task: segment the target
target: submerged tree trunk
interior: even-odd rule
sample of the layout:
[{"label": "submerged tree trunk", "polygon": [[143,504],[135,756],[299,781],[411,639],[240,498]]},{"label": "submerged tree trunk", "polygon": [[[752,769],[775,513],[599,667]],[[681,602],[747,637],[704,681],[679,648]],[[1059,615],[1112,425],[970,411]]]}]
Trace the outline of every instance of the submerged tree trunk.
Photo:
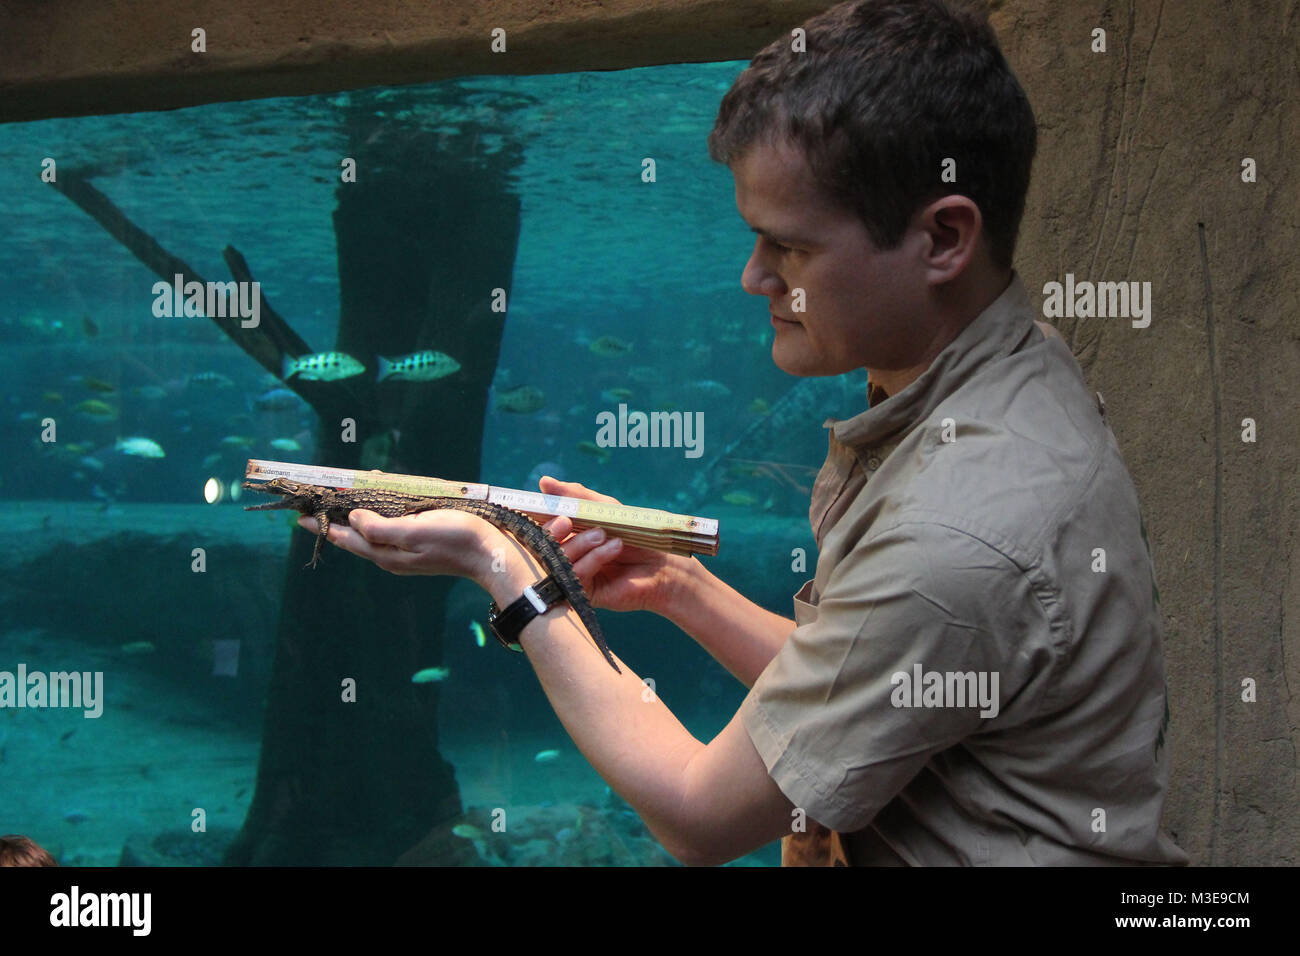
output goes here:
[{"label": "submerged tree trunk", "polygon": [[[479,480],[481,443],[488,392],[495,370],[505,315],[491,310],[492,289],[509,290],[519,230],[519,199],[510,192],[508,177],[521,155],[516,145],[486,155],[479,147],[481,127],[447,135],[447,119],[460,107],[453,87],[444,112],[429,117],[427,90],[407,111],[415,119],[401,124],[376,116],[376,104],[391,116],[401,105],[397,96],[380,101],[352,93],[346,155],[357,160],[357,182],[340,184],[335,219],[342,309],[336,346],[368,366],[358,385],[360,407],[342,412],[357,423],[355,441],[346,441],[344,421],[321,420],[317,459],[322,464]],[[452,579],[394,576],[346,552],[326,546],[319,569],[305,570],[313,538],[299,531],[291,546],[255,794],[249,814],[225,861],[234,865],[387,865],[437,825],[462,812],[453,769],[438,753],[437,683],[411,684],[412,672],[442,663],[444,604]],[[374,382],[375,356],[396,357],[425,349],[445,352],[461,364],[460,372],[433,382]],[[411,126],[423,119],[439,123],[439,135]],[[355,680],[355,703],[345,700],[344,683]]]}]

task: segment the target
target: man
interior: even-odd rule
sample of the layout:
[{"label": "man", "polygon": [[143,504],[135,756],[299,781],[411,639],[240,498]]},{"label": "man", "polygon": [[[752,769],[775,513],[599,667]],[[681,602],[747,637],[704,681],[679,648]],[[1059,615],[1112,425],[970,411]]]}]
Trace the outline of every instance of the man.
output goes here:
[{"label": "man", "polygon": [[[806,48],[783,37],[760,53],[724,99],[709,147],[734,173],[738,210],[758,236],[741,284],[769,302],[776,365],[794,375],[831,375],[868,368],[870,409],[831,426],[829,455],[815,485],[810,516],[819,547],[816,575],[795,596],[795,621],[758,608],[690,559],[625,546],[596,530],[568,538],[565,546],[596,607],[653,610],[676,622],[752,690],[738,713],[709,745],[694,739],[625,664],[617,675],[594,649],[572,610],[562,603],[524,625],[519,640],[577,747],[676,858],[693,865],[725,862],[782,837],[785,863],[940,864],[1181,863],[1187,859],[1158,829],[1168,775],[1167,716],[1158,606],[1135,493],[1113,438],[1065,343],[1039,332],[1029,298],[1011,263],[1036,141],[1032,113],[985,20],[937,0],[838,5],[806,23]],[[471,515],[435,512],[396,520],[358,512],[331,540],[397,573],[451,573],[475,578],[503,608],[543,576],[539,564],[505,535]],[[578,485],[543,478],[542,491],[611,501]],[[561,517],[550,528],[562,541],[573,528]]]}]

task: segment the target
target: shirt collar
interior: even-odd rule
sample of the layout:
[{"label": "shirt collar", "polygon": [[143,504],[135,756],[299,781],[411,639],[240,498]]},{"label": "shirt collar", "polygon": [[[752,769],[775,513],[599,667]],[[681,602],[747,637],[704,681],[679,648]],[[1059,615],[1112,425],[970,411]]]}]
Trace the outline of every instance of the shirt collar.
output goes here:
[{"label": "shirt collar", "polygon": [[945,400],[985,365],[1012,353],[1033,329],[1034,315],[1027,292],[1019,275],[1014,270],[1007,288],[948,344],[918,378],[896,394],[886,399],[877,385],[869,389],[870,409],[846,420],[828,419],[825,424],[839,441],[853,448],[863,450],[885,444],[894,444],[900,433],[926,418]]}]

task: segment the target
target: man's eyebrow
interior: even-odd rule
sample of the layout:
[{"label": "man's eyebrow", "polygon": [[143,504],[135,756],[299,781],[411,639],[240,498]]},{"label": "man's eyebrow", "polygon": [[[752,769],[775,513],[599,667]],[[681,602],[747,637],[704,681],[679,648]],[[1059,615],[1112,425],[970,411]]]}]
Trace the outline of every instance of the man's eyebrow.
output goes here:
[{"label": "man's eyebrow", "polygon": [[750,228],[752,232],[777,243],[784,245],[804,245],[808,244],[808,240],[780,234],[751,225]]}]

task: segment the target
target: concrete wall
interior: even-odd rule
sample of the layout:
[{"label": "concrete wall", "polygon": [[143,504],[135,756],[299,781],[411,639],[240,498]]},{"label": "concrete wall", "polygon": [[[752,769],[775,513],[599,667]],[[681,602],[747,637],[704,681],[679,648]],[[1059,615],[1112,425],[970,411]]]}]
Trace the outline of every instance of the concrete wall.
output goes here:
[{"label": "concrete wall", "polygon": [[[1020,244],[1019,269],[1032,290],[1072,272],[1078,280],[1151,282],[1154,311],[1149,328],[1136,329],[1125,319],[1058,320],[1095,388],[1102,392],[1143,501],[1166,615],[1175,780],[1165,821],[1199,864],[1295,864],[1300,842],[1296,749],[1300,680],[1300,525],[1296,483],[1300,418],[1293,392],[1300,367],[1300,322],[1296,304],[1297,180],[1288,149],[1300,141],[1300,70],[1294,38],[1300,34],[1300,6],[1259,0],[1204,2],[1005,0],[992,19],[1040,120],[1040,150]],[[477,3],[336,5],[288,2],[271,11],[255,0],[197,3],[184,23],[134,3],[77,2],[8,5],[0,14],[0,120],[185,106],[204,102],[430,80],[457,74],[573,70],[745,57],[825,3],[628,0]],[[207,28],[208,54],[189,52],[190,26]],[[505,27],[509,53],[489,53],[488,31]],[[1245,157],[1256,162],[1257,182],[1241,181]],[[1105,30],[1106,53],[1091,50],[1096,28]],[[1246,418],[1254,419],[1257,440],[1241,440]],[[1255,683],[1255,700],[1243,701],[1243,680]]]}]

